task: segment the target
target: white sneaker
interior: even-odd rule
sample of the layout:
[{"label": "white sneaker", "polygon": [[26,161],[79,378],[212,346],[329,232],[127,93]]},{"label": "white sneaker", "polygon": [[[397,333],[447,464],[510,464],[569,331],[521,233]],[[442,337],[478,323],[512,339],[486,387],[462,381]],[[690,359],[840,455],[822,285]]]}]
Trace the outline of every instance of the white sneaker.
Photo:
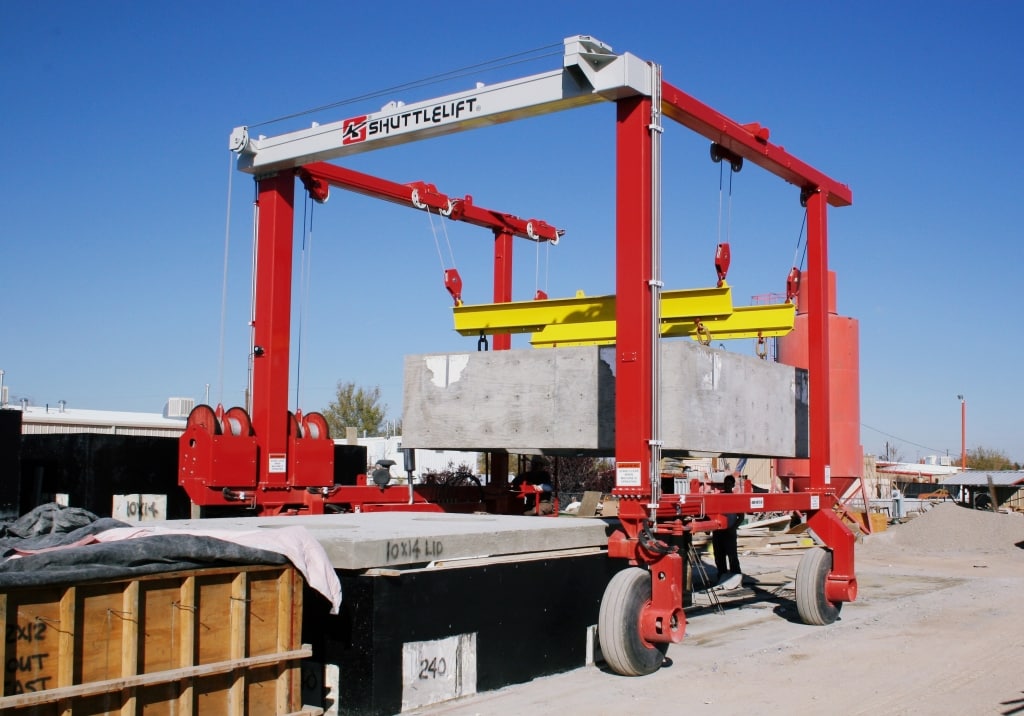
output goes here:
[{"label": "white sneaker", "polygon": [[743,576],[742,574],[738,574],[726,573],[715,588],[723,590],[731,590],[736,589],[742,586]]}]

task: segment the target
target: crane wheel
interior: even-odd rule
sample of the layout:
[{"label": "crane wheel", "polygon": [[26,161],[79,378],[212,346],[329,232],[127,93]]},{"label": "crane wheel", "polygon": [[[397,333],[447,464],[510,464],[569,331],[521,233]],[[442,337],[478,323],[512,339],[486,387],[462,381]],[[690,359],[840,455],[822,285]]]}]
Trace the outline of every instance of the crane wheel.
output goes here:
[{"label": "crane wheel", "polygon": [[622,676],[640,676],[652,673],[663,665],[668,644],[649,644],[640,635],[640,618],[642,609],[651,599],[651,573],[635,566],[617,573],[608,584],[601,602],[599,615],[598,634],[602,654],[610,668]]},{"label": "crane wheel", "polygon": [[833,565],[832,552],[819,547],[814,547],[806,552],[798,564],[795,583],[797,608],[800,618],[805,624],[821,626],[833,623],[838,619],[843,602],[833,603],[825,597],[825,584]]}]

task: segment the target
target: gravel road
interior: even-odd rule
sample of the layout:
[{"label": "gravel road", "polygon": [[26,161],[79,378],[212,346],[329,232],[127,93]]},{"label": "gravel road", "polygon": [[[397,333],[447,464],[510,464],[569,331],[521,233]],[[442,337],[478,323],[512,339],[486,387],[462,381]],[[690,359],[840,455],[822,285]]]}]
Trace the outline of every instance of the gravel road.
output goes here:
[{"label": "gravel road", "polygon": [[725,597],[721,612],[702,597],[687,613],[687,637],[667,651],[671,664],[644,678],[621,677],[599,667],[589,667],[415,711],[419,714],[510,716],[634,714],[642,713],[733,714],[781,713],[790,716],[809,714],[981,714],[1024,715],[1024,516],[983,513],[948,504],[865,540],[857,549],[858,601],[843,606],[840,621],[825,627],[806,626],[798,621],[791,584],[801,552],[795,550],[744,554],[745,587]]}]

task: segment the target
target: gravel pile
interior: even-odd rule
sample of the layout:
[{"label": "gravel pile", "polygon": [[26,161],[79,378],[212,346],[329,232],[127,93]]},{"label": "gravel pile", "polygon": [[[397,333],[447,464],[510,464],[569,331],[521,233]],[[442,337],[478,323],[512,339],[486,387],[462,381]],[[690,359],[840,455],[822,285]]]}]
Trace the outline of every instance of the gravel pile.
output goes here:
[{"label": "gravel pile", "polygon": [[1024,514],[1002,514],[970,509],[949,502],[938,505],[922,515],[904,524],[890,526],[888,530],[867,537],[862,548],[872,551],[890,546],[919,553],[932,552],[961,552],[984,553],[1003,552],[1024,546]]}]

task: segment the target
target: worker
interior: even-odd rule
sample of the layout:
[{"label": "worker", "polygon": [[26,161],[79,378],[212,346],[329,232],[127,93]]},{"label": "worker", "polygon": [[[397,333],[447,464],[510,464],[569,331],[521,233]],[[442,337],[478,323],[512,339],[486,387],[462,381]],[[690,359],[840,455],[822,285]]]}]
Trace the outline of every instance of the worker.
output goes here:
[{"label": "worker", "polygon": [[524,503],[527,507],[525,515],[549,515],[553,513],[553,490],[551,482],[551,476],[547,468],[547,460],[542,456],[532,456],[530,463],[530,469],[518,475],[512,482],[512,489],[523,492],[523,485],[532,486],[533,490],[528,490],[524,496]]},{"label": "worker", "polygon": [[[738,557],[737,529],[744,515],[731,513],[726,515],[727,519],[727,528],[712,531],[712,544],[719,585],[733,575],[742,575]],[[724,477],[722,493],[732,494],[736,481],[735,475],[731,474]]]}]

